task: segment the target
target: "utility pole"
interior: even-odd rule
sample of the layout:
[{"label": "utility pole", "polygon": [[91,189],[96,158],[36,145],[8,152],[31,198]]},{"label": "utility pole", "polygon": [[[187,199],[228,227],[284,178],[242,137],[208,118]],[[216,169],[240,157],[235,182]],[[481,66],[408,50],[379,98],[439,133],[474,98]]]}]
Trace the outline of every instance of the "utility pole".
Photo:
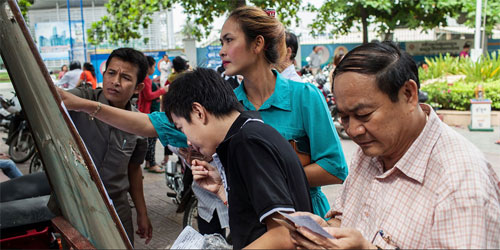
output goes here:
[{"label": "utility pole", "polygon": [[482,54],[481,43],[481,22],[482,0],[476,0],[476,11],[475,26],[474,45],[474,49],[472,49],[471,54],[471,59],[475,62],[479,59]]}]

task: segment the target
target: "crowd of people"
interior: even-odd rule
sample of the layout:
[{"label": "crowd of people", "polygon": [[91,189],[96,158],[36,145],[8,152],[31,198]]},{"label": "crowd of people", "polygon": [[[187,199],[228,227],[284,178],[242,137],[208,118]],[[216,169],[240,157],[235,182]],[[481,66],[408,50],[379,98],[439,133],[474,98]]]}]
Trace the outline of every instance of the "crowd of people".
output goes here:
[{"label": "crowd of people", "polygon": [[[156,138],[167,148],[175,152],[188,147],[203,154],[208,159],[189,162],[194,180],[193,190],[199,201],[200,233],[209,234],[230,227],[233,248],[306,248],[310,249],[331,248],[375,249],[390,248],[500,248],[500,181],[482,153],[473,145],[442,122],[430,106],[418,102],[419,80],[417,66],[411,57],[392,42],[375,42],[362,45],[335,59],[331,82],[343,126],[359,148],[350,164],[346,162],[342,148],[322,93],[313,84],[300,82],[292,68],[298,46],[296,36],[286,31],[283,25],[260,8],[245,6],[232,11],[222,27],[220,36],[223,73],[203,68],[190,69],[185,59],[177,57],[170,61],[166,55],[160,63],[160,85],[155,84],[148,76],[153,74],[156,64],[155,60],[132,48],[120,48],[113,51],[106,62],[102,88],[79,86],[78,80],[87,81],[96,74],[82,72],[72,63],[59,82],[69,91],[59,90],[60,95],[85,143],[131,241],[134,230],[127,192],[131,195],[137,211],[137,233],[149,243],[153,233],[143,193],[141,164],[146,159],[146,167],[153,172],[163,171],[153,158]],[[291,230],[276,221],[284,218],[280,213],[310,216],[334,237],[327,238],[303,227]],[[329,203],[320,187],[331,184],[343,184],[342,194],[336,201]],[[139,95],[138,110],[129,102],[134,93]],[[241,76],[243,81],[229,82],[226,77]],[[311,58],[312,69],[318,71],[317,58]]]}]

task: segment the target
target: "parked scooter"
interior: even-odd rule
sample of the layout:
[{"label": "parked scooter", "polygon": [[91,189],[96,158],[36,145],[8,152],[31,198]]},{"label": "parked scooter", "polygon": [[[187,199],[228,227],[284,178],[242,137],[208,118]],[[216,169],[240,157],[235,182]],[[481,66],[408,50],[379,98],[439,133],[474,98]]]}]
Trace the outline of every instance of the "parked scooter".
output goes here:
[{"label": "parked scooter", "polygon": [[21,107],[18,99],[15,93],[16,92],[11,92],[15,95],[10,99],[4,98],[0,93],[0,126],[7,130],[9,129],[10,122],[13,115],[21,111]]},{"label": "parked scooter", "polygon": [[167,196],[171,198],[174,203],[178,205],[176,212],[179,213],[184,213],[183,220],[183,227],[190,226],[197,230],[198,230],[198,225],[197,221],[198,213],[198,201],[192,190],[191,186],[193,179],[191,171],[187,164],[186,159],[189,163],[193,159],[200,158],[200,155],[195,156],[192,150],[186,149],[181,149],[177,150],[171,150],[178,155],[179,161],[174,163],[170,161],[167,164],[165,173],[166,185],[174,192],[167,192]]},{"label": "parked scooter", "polygon": [[17,163],[21,163],[26,161],[32,157],[35,151],[34,139],[31,132],[27,121],[24,115],[21,111],[12,116],[9,127],[8,136],[5,143],[9,145],[9,154],[12,160]]}]

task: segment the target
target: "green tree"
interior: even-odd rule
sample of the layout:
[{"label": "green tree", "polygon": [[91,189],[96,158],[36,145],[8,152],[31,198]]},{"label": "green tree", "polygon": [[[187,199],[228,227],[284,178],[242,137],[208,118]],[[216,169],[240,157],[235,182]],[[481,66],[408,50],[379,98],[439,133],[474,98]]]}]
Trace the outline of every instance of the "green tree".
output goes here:
[{"label": "green tree", "polygon": [[328,32],[332,35],[344,35],[349,33],[353,27],[363,31],[363,43],[368,43],[368,24],[375,24],[378,32],[385,35],[384,40],[390,39],[390,34],[398,27],[416,28],[421,27],[425,29],[429,29],[441,25],[446,25],[446,17],[451,16],[462,7],[461,0],[401,0],[397,1],[389,0],[326,0],[324,4],[318,8],[309,4],[306,9],[319,14],[310,26],[312,29],[312,35]]},{"label": "green tree", "polygon": [[[486,33],[491,34],[494,27],[500,24],[500,0],[487,0],[486,13]],[[465,18],[465,25],[471,27],[475,27],[476,3],[476,1],[468,1],[464,0],[462,7],[460,12],[455,13],[455,17],[458,18],[461,16]],[[483,24],[484,12],[484,2],[483,0],[482,11],[481,25]]]},{"label": "green tree", "polygon": [[34,0],[17,0],[18,5],[22,15],[25,20],[25,22],[29,22],[28,21],[27,13],[29,8],[34,2]]},{"label": "green tree", "polygon": [[[151,16],[162,8],[165,9],[172,7],[173,4],[179,3],[184,9],[187,14],[187,22],[193,24],[189,31],[198,39],[209,34],[212,29],[212,24],[215,18],[219,17],[240,6],[247,4],[246,0],[230,0],[226,1],[216,0],[206,0],[202,1],[198,0],[110,0],[105,6],[109,15],[102,17],[99,21],[92,23],[91,28],[87,30],[87,35],[90,43],[96,45],[106,40],[115,44],[119,42],[123,42],[127,43],[131,40],[140,38],[140,29],[146,29],[152,22]],[[277,16],[285,25],[289,25],[293,19],[297,24],[299,20],[297,15],[301,4],[301,0],[248,0],[250,4],[263,8],[272,8],[276,9]],[[146,37],[143,42],[148,42]]]}]

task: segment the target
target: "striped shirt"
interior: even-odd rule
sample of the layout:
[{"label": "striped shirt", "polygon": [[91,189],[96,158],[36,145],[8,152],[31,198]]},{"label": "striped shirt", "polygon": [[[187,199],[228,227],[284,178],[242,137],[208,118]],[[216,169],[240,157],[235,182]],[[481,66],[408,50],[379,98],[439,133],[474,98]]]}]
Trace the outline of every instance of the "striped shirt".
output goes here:
[{"label": "striped shirt", "polygon": [[[500,196],[499,179],[480,151],[467,140],[443,123],[439,119],[429,106],[422,103],[421,107],[429,114],[429,119],[423,130],[402,158],[397,162],[393,168],[385,172],[378,158],[364,155],[360,149],[354,157],[349,174],[344,185],[342,194],[333,205],[333,210],[341,213],[341,227],[349,227],[358,229],[366,239],[383,248],[398,247],[405,249],[446,248],[467,248],[471,249],[500,248]],[[381,237],[381,230],[386,237]],[[386,239],[389,235],[391,240]]]}]

